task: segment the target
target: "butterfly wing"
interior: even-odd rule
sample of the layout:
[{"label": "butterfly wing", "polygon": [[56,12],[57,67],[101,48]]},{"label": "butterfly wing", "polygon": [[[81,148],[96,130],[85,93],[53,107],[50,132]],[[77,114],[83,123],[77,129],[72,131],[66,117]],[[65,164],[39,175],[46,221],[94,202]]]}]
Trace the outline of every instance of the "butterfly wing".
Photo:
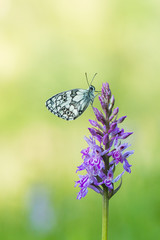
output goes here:
[{"label": "butterfly wing", "polygon": [[93,101],[88,93],[89,93],[89,90],[79,89],[75,89],[67,91],[58,94],[50,98],[46,101],[46,106],[52,113],[61,118],[67,120],[73,120],[80,116],[86,109],[91,101]]}]

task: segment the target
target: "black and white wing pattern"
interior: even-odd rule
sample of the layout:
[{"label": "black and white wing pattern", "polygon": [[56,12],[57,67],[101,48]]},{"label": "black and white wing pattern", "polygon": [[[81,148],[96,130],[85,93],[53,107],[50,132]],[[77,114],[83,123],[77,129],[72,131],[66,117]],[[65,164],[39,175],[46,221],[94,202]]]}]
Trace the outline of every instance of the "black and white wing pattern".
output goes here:
[{"label": "black and white wing pattern", "polygon": [[80,116],[86,109],[89,105],[91,103],[92,105],[95,97],[94,93],[95,91],[95,87],[91,85],[88,90],[82,89],[75,89],[63,92],[55,95],[50,98],[46,101],[46,107],[55,115],[63,119],[68,120],[73,120]]}]

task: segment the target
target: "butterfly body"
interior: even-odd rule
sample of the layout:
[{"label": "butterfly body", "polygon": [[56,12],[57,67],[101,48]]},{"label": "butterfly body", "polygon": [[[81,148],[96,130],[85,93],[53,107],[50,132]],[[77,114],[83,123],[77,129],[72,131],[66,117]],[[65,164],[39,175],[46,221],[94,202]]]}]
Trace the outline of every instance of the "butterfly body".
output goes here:
[{"label": "butterfly body", "polygon": [[46,101],[46,107],[55,115],[63,119],[68,120],[73,120],[80,116],[87,108],[91,102],[92,105],[95,97],[94,91],[95,93],[95,87],[91,85],[90,85],[88,89],[74,89],[63,92],[55,95],[50,98]]}]

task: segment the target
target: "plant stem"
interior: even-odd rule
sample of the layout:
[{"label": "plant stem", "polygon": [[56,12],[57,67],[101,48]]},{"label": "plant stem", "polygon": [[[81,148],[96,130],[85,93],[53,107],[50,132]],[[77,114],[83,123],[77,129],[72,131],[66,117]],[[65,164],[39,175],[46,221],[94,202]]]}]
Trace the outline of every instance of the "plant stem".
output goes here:
[{"label": "plant stem", "polygon": [[102,207],[102,240],[108,240],[108,219],[109,213],[108,215],[109,209],[109,202],[108,195],[108,191],[107,187],[104,186],[103,200]]}]

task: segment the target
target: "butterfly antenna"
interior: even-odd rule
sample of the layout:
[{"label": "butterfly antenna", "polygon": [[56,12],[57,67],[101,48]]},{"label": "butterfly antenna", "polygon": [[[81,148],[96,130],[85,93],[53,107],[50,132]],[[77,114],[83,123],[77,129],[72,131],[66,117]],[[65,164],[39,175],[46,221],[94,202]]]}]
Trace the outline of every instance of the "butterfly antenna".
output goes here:
[{"label": "butterfly antenna", "polygon": [[97,74],[96,72],[93,77],[89,86],[91,86],[92,83],[94,79]]},{"label": "butterfly antenna", "polygon": [[85,71],[85,74],[88,86],[90,86],[89,83],[87,73]]}]

